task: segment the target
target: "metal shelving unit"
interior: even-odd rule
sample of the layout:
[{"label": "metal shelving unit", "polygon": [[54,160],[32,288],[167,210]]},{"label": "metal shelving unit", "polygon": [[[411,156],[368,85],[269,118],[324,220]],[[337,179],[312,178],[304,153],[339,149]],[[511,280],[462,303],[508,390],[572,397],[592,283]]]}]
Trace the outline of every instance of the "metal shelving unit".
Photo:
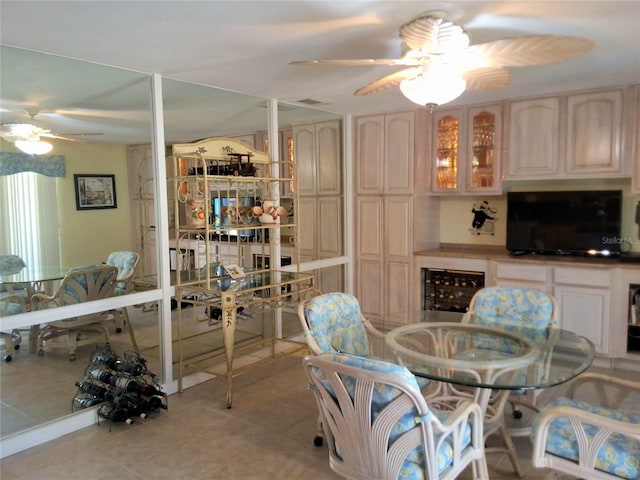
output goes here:
[{"label": "metal shelving unit", "polygon": [[[280,192],[297,178],[294,162],[271,162],[268,154],[256,150],[237,140],[226,138],[213,138],[190,144],[174,145],[169,186],[175,193],[175,247],[178,252],[193,251],[196,258],[195,275],[177,275],[176,296],[179,300],[178,326],[179,387],[182,391],[183,369],[182,320],[190,315],[196,318],[196,308],[182,308],[184,304],[195,307],[204,307],[210,317],[212,311],[219,312],[219,318],[222,323],[227,382],[227,406],[231,408],[233,359],[238,311],[248,308],[262,308],[273,322],[273,312],[288,303],[295,302],[313,289],[314,281],[312,274],[278,270],[281,260],[280,242],[283,237],[297,236],[298,224],[283,205],[298,205],[297,198],[280,199]],[[276,328],[272,328],[255,343],[270,342],[274,354]],[[269,258],[270,262],[253,262],[256,257]],[[299,264],[296,248],[293,263]],[[288,172],[288,177],[281,176],[281,172]],[[239,276],[234,270],[240,270]]]}]

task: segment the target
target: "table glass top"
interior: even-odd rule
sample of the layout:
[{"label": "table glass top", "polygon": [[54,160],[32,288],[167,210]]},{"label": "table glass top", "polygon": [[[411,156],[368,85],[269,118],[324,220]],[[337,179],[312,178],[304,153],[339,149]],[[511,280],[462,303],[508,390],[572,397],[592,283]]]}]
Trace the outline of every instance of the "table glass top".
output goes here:
[{"label": "table glass top", "polygon": [[0,284],[32,283],[56,280],[62,279],[70,269],[67,267],[32,267],[28,266],[15,273],[10,273],[0,274]]},{"label": "table glass top", "polygon": [[[524,335],[469,323],[462,323],[463,314],[447,312],[425,311],[421,312],[388,315],[381,321],[382,329],[377,333],[367,332],[369,355],[404,365],[417,376],[467,386],[517,390],[545,388],[564,383],[586,370],[593,360],[595,353],[593,344],[586,339],[566,330],[552,329],[545,345],[537,344]],[[358,326],[339,331],[331,341],[335,349],[349,354],[348,346],[354,343],[354,336],[362,334],[363,328]],[[412,320],[416,322],[402,325],[398,321]]]}]

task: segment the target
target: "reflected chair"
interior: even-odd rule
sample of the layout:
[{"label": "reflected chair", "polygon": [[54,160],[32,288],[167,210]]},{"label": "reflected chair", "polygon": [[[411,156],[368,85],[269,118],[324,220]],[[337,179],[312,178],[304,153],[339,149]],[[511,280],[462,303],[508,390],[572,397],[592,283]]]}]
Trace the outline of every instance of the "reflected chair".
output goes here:
[{"label": "reflected chair", "polygon": [[[0,300],[5,305],[0,307],[0,311],[7,315],[18,313],[28,310],[29,297],[34,293],[32,286],[28,283],[8,283],[6,284],[0,284]],[[2,254],[0,257],[0,275],[8,275],[17,273],[27,266],[21,256],[10,254]],[[15,329],[10,332],[0,332],[0,337],[7,341],[6,345],[9,350],[9,343],[11,343],[11,349],[19,350],[22,340],[20,330]],[[8,353],[5,356],[5,360],[10,361],[11,357]],[[24,308],[19,311],[16,310],[21,304]]]},{"label": "reflected chair", "polygon": [[[303,299],[298,304],[298,314],[306,344],[313,355],[337,351],[332,345],[332,338],[339,332],[347,328],[361,329],[361,335],[352,335],[354,340],[351,345],[345,345],[343,351],[353,354],[367,354],[369,350],[367,335],[367,330],[377,335],[381,335],[362,314],[358,300],[353,295],[341,292],[323,293],[316,291],[316,296],[309,299]],[[313,443],[317,446],[321,446],[323,442],[323,433],[321,421],[319,417],[317,433]]]},{"label": "reflected chair", "polygon": [[[566,396],[554,399],[534,419],[530,437],[533,445],[532,462],[534,467],[550,469],[580,478],[591,479],[624,479],[631,480],[640,478],[640,412],[637,407],[640,396],[640,383],[596,373],[585,373],[571,383]],[[589,398],[588,402],[577,399],[579,389],[583,394],[581,398]]]},{"label": "reflected chair", "polygon": [[[550,361],[552,348],[556,341],[558,333],[558,309],[554,297],[536,289],[517,287],[486,287],[477,291],[471,300],[468,311],[463,318],[463,322],[473,323],[502,330],[520,335],[531,340]],[[487,453],[506,451],[518,476],[522,478],[523,474],[517,461],[512,436],[521,436],[529,433],[529,426],[508,430],[504,415],[505,406],[508,401],[512,406],[512,414],[516,419],[521,417],[521,408],[527,408],[539,412],[536,402],[537,392],[531,392],[524,394],[515,394],[509,390],[494,390],[491,396],[485,418],[485,438],[497,433],[501,435],[504,441],[504,447],[488,448]],[[530,375],[544,376],[547,369],[543,367],[542,371],[526,372]]]},{"label": "reflected chair", "polygon": [[[118,268],[108,265],[91,265],[72,269],[65,276],[56,292],[51,297],[44,294],[33,294],[31,302],[31,310],[39,310],[77,304],[106,298],[114,296],[117,280]],[[47,323],[41,330],[38,337],[39,348],[38,353],[41,357],[44,353],[44,346],[69,348],[69,360],[75,360],[77,346],[95,343],[99,337],[105,343],[109,343],[109,337],[107,325],[114,322],[113,314],[106,312],[98,312],[71,318]],[[52,341],[59,337],[65,337],[67,342],[61,343]]]},{"label": "reflected chair", "polygon": [[[2,295],[0,298],[0,322],[2,321],[2,317],[5,317],[25,312],[27,311],[26,300],[24,296],[20,295]],[[12,354],[14,350],[18,350],[22,339],[17,329],[15,329],[10,332],[4,332],[0,331],[0,341],[3,343],[5,352],[3,358],[6,362],[10,362],[12,359]]]},{"label": "reflected chair", "polygon": [[306,356],[302,362],[321,414],[329,449],[330,468],[343,478],[358,480],[373,479],[385,480],[408,479],[456,479],[468,466],[472,467],[473,479],[489,479],[483,445],[483,415],[478,403],[463,400],[455,409],[442,411],[429,408],[414,376],[405,367],[381,360],[340,353],[324,353],[317,356]]},{"label": "reflected chair", "polygon": [[[131,281],[134,275],[140,257],[137,252],[125,251],[115,251],[110,253],[105,263],[118,268],[117,283],[115,289],[115,295],[118,296],[127,294],[131,292],[133,284]],[[139,353],[137,343],[133,334],[133,331],[128,314],[127,307],[122,307],[112,311],[116,317],[116,332],[120,333],[123,325],[126,327],[134,350]]]}]

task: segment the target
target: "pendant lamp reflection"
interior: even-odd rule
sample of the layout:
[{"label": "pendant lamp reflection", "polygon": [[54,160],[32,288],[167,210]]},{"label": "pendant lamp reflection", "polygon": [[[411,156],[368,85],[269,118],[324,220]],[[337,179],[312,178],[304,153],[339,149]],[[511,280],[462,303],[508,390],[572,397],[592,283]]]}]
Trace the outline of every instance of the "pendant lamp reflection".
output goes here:
[{"label": "pendant lamp reflection", "polygon": [[38,140],[15,140],[15,146],[19,149],[25,153],[33,155],[42,155],[50,152],[53,147],[50,143]]}]

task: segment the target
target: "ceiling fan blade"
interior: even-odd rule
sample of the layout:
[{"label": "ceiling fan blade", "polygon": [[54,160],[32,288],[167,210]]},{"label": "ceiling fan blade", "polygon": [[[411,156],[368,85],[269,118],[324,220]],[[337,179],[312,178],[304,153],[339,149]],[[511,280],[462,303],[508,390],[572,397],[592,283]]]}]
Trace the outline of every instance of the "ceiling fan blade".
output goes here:
[{"label": "ceiling fan blade", "polygon": [[463,73],[463,78],[467,81],[466,90],[475,90],[482,91],[501,88],[507,86],[511,81],[509,69],[504,68],[489,68],[491,67],[471,70]]},{"label": "ceiling fan blade", "polygon": [[521,37],[507,38],[481,44],[470,46],[467,51],[472,56],[472,62],[475,66],[498,67],[504,66],[519,67],[538,65],[566,60],[585,53],[594,47],[596,43],[584,38],[553,35],[533,35]]},{"label": "ceiling fan blade", "polygon": [[380,78],[355,91],[353,95],[360,96],[375,93],[377,93],[388,88],[399,86],[402,80],[418,75],[424,70],[421,66],[419,67],[410,67]]},{"label": "ceiling fan blade", "polygon": [[92,136],[103,135],[103,133],[96,132],[88,133],[60,133],[48,132],[46,133],[41,133],[39,137],[44,137],[64,140],[78,142],[86,141],[79,139],[75,138],[71,138],[71,136]]},{"label": "ceiling fan blade", "polygon": [[451,22],[438,18],[430,16],[421,16],[401,26],[399,36],[408,47],[413,50],[417,50],[432,54],[441,54],[453,50],[466,48],[469,44],[469,38],[463,28]]},{"label": "ceiling fan blade", "polygon": [[419,65],[419,61],[410,58],[406,59],[355,59],[333,60],[321,60],[299,61],[290,61],[289,65],[306,65],[329,66],[364,66],[387,65]]}]

